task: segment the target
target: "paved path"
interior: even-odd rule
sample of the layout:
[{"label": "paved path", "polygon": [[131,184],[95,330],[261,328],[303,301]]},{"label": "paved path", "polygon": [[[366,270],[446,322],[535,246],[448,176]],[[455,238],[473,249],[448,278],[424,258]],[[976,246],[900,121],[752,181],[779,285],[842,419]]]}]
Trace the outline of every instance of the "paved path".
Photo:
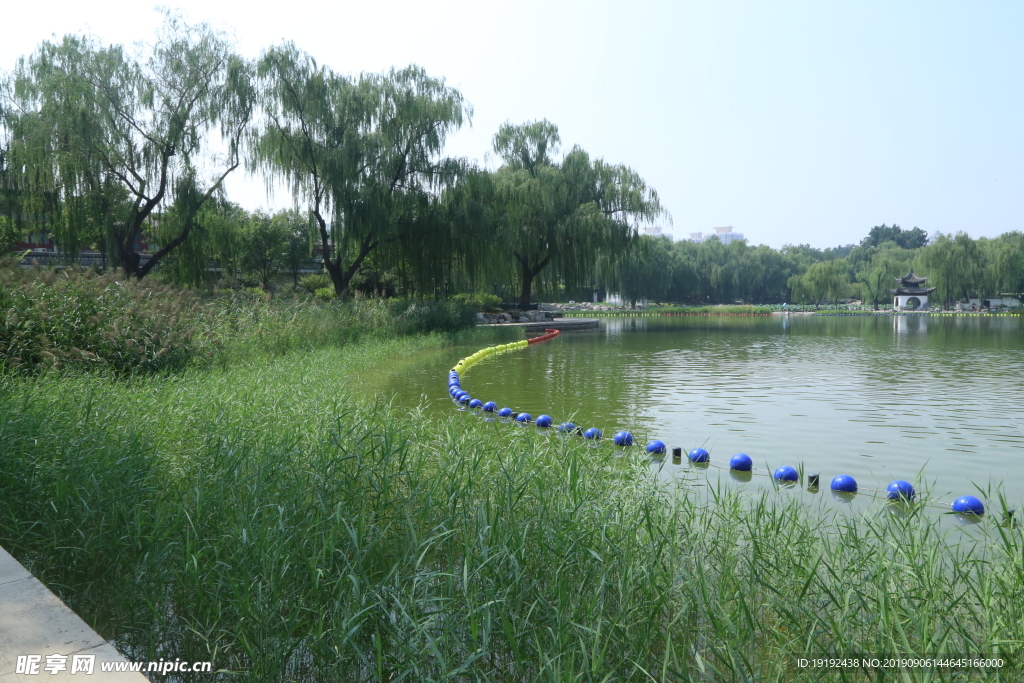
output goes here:
[{"label": "paved path", "polygon": [[[86,683],[144,683],[147,679],[139,673],[101,672],[101,662],[125,662],[124,658],[7,552],[0,547],[0,683],[19,681],[80,681]],[[37,675],[16,674],[18,655],[41,655]],[[82,671],[72,674],[72,655],[95,655],[93,674],[89,675]],[[64,670],[51,675],[45,668],[47,663],[46,655],[63,655],[67,657]]]}]

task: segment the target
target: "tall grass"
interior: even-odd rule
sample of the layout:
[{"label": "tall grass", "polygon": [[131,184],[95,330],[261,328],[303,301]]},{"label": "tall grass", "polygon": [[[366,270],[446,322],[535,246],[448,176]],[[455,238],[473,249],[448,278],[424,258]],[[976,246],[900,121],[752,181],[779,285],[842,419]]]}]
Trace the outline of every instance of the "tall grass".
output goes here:
[{"label": "tall grass", "polygon": [[0,372],[26,374],[50,371],[96,372],[121,376],[180,372],[188,367],[228,366],[239,362],[349,343],[368,336],[381,339],[434,332],[455,333],[475,325],[475,312],[464,303],[449,301],[377,300],[321,301],[312,296],[272,298],[260,291],[225,291],[211,295],[173,287],[153,280],[125,281],[112,272],[101,276],[88,269],[28,269],[0,263]]},{"label": "tall grass", "polygon": [[799,669],[795,654],[929,655],[1000,654],[1009,661],[1002,673],[965,671],[956,675],[909,672],[904,680],[1020,680],[1019,651],[1024,638],[1024,547],[1019,529],[987,523],[967,532],[945,531],[932,514],[893,515],[879,508],[863,518],[802,507],[784,495],[747,498],[716,490],[669,490],[655,483],[642,456],[460,414],[445,416],[400,412],[379,401],[356,402],[344,395],[356,375],[439,341],[414,337],[288,355],[273,363],[239,364],[222,371],[116,381],[95,377],[0,378],[0,542],[133,659],[211,660],[224,671],[208,679],[327,681],[743,681],[898,680],[893,673]]}]

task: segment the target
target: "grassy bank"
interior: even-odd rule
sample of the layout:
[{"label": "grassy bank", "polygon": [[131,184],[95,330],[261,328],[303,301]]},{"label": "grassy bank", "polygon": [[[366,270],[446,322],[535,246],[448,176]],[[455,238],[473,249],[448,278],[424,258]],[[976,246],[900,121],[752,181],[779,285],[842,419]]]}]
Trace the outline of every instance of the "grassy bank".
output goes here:
[{"label": "grassy bank", "polygon": [[350,343],[365,338],[390,339],[409,335],[459,332],[475,325],[475,311],[464,302],[402,299],[341,301],[291,294],[272,298],[260,289],[207,292],[173,287],[152,279],[126,281],[113,272],[102,275],[88,269],[56,269],[24,268],[0,262],[0,373],[25,375],[53,371],[125,376],[178,373],[188,368],[227,367],[241,363]]},{"label": "grassy bank", "polygon": [[[737,497],[726,493],[665,490],[652,485],[641,457],[468,416],[396,412],[380,399],[353,400],[345,394],[361,373],[388,372],[388,361],[445,343],[435,334],[359,342],[166,376],[6,376],[0,383],[0,543],[133,659],[207,659],[244,680],[356,681],[897,680],[895,676],[798,669],[795,654],[928,655],[1001,654],[1015,664],[1024,635],[1024,551],[1019,530],[984,524],[972,532],[980,542],[961,542],[963,531],[944,532],[932,514],[844,516],[834,508],[808,511],[787,497]],[[997,674],[975,670],[925,679],[919,671],[902,680],[999,680]],[[1020,680],[1016,668],[1002,680]]]}]

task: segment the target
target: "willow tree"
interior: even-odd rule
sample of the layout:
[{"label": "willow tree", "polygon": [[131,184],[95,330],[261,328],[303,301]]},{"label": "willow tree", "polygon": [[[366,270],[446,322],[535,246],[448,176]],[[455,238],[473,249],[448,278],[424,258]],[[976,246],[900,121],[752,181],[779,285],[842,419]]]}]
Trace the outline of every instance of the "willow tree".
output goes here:
[{"label": "willow tree", "polygon": [[846,295],[850,286],[849,265],[843,258],[834,260],[822,261],[812,264],[803,275],[795,275],[790,278],[788,283],[796,300],[814,302],[817,309],[825,299],[831,299],[837,304],[840,298]]},{"label": "willow tree", "polygon": [[[83,214],[101,223],[113,256],[126,275],[142,278],[186,240],[196,225],[195,217],[240,163],[239,146],[251,118],[254,96],[248,63],[233,53],[226,38],[205,24],[189,25],[169,14],[157,41],[139,57],[116,45],[102,47],[89,38],[68,35],[59,43],[44,42],[31,57],[19,61],[7,94],[2,125],[9,157],[8,166],[19,171],[8,178],[24,193],[29,213],[56,218],[66,214],[68,220],[50,220],[47,226],[66,251],[75,251],[82,242]],[[179,220],[145,264],[136,248],[152,217],[173,198]],[[222,153],[210,156],[209,133],[216,129],[224,143]]]},{"label": "willow tree", "polygon": [[348,293],[352,279],[372,253],[384,250],[399,260],[410,236],[434,224],[421,220],[425,203],[438,194],[460,169],[462,164],[440,156],[447,136],[469,119],[471,112],[459,92],[415,66],[351,78],[334,73],[290,44],[265,51],[258,64],[265,124],[252,139],[251,152],[254,162],[265,170],[271,183],[275,177],[285,180],[297,204],[306,205],[319,231],[324,266],[339,297]]},{"label": "willow tree", "polygon": [[955,236],[941,235],[930,244],[922,249],[919,258],[921,265],[926,268],[930,283],[936,287],[937,298],[941,299],[947,308],[958,298],[969,300],[972,291],[976,291],[981,299],[985,288],[985,273],[984,254],[976,241],[964,232],[958,232]]},{"label": "willow tree", "polygon": [[494,150],[505,162],[495,175],[498,234],[494,242],[507,259],[514,260],[520,285],[519,305],[529,305],[535,278],[550,267],[552,280],[571,287],[585,282],[593,272],[596,263],[603,257],[619,255],[630,247],[640,222],[652,220],[664,214],[656,194],[632,168],[591,159],[585,151],[575,146],[558,165],[551,157],[560,142],[557,126],[544,120],[517,126],[507,123],[501,126],[493,141]]},{"label": "willow tree", "polygon": [[863,299],[872,303],[874,309],[877,310],[880,302],[891,299],[890,290],[893,286],[896,278],[906,273],[912,264],[915,253],[899,247],[896,243],[888,242],[873,254],[869,262],[863,264],[862,268],[856,273],[856,278],[861,286]]}]

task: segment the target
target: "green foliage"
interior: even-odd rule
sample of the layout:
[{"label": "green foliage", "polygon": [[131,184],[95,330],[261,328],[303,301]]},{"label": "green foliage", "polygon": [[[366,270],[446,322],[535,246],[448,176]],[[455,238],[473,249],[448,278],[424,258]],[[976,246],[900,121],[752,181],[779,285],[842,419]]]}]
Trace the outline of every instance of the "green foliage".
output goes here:
[{"label": "green foliage", "polygon": [[100,370],[122,375],[180,370],[197,357],[208,356],[214,348],[204,333],[209,321],[195,295],[155,283],[143,285],[119,280],[112,274],[100,276],[91,271],[37,271],[15,267],[0,269],[0,310],[4,311],[0,324],[0,366],[9,371],[34,372],[49,369]]},{"label": "green foliage", "polygon": [[343,344],[368,336],[383,339],[422,333],[458,331],[475,325],[475,310],[455,301],[368,300],[338,301],[332,287],[317,289],[314,301],[271,297],[267,291],[256,287],[209,296],[152,281],[119,280],[113,272],[101,276],[90,270],[44,270],[16,267],[0,267],[0,369],[21,374],[53,370],[126,375],[178,372],[191,367],[226,366],[246,360]]},{"label": "green foliage", "polygon": [[271,216],[261,211],[258,211],[250,217],[241,234],[241,250],[240,265],[243,278],[256,281],[262,289],[268,289],[272,278],[281,270],[284,249],[288,234],[288,226],[282,221],[273,220]]},{"label": "green foliage", "polygon": [[591,280],[603,258],[610,267],[629,248],[640,222],[654,220],[665,215],[655,191],[633,170],[623,165],[610,165],[599,159],[593,160],[580,147],[574,147],[558,165],[547,156],[559,140],[557,127],[545,120],[516,126],[505,123],[494,138],[494,148],[507,163],[494,174],[497,233],[494,242],[502,262],[514,262],[520,286],[520,305],[530,304],[534,279],[543,272],[569,288]]},{"label": "green foliage", "polygon": [[296,210],[289,210],[276,213],[271,220],[283,236],[283,242],[280,255],[280,269],[292,275],[294,285],[299,287],[299,271],[308,261],[312,254],[312,244],[315,232],[314,227],[309,217]]},{"label": "green foliage", "polygon": [[[44,42],[30,58],[20,60],[10,87],[0,96],[0,144],[7,149],[6,184],[19,192],[22,212],[38,221],[45,215],[53,218],[45,224],[65,254],[74,255],[83,247],[102,242],[126,274],[142,278],[166,256],[188,240],[205,205],[221,189],[224,178],[240,164],[239,144],[252,116],[254,92],[247,63],[232,52],[225,37],[204,24],[188,25],[169,13],[156,43],[139,60],[121,46],[101,46],[90,39],[68,35],[59,43]],[[173,200],[176,221],[164,221],[160,247],[146,264],[141,263],[134,244],[168,200]],[[218,163],[203,156],[209,130],[217,126],[227,149],[211,182],[200,181],[196,168],[202,163]]]},{"label": "green foliage", "polygon": [[325,273],[314,273],[303,276],[299,281],[299,285],[309,293],[315,293],[321,289],[330,288],[331,284],[330,278]]},{"label": "green foliage", "polygon": [[7,216],[0,215],[0,258],[8,252],[12,250],[17,242],[21,240],[21,231],[12,219]]},{"label": "green foliage", "polygon": [[927,233],[920,228],[916,227],[906,230],[902,229],[897,225],[890,226],[884,225],[872,227],[867,236],[861,241],[860,246],[865,247],[878,247],[887,242],[892,242],[902,249],[913,250],[923,247],[928,241]]},{"label": "green foliage", "polygon": [[350,294],[351,280],[371,254],[383,252],[383,257],[394,262],[418,260],[420,248],[428,247],[433,240],[423,239],[435,230],[448,230],[446,223],[433,219],[437,193],[453,181],[463,164],[440,157],[446,138],[469,119],[471,111],[459,92],[415,66],[351,78],[330,71],[289,43],[264,52],[257,66],[265,115],[263,128],[251,137],[250,153],[254,163],[286,182],[297,203],[305,204],[317,227],[325,267],[339,296]]},{"label": "green foliage", "polygon": [[468,304],[453,300],[418,300],[390,300],[387,304],[394,321],[395,329],[404,334],[439,332],[453,332],[474,326],[476,319],[476,309]]},{"label": "green foliage", "polygon": [[498,296],[493,294],[477,292],[479,293],[467,294],[463,293],[454,295],[451,300],[469,307],[478,312],[493,313],[501,312],[503,310],[502,299]]},{"label": "green foliage", "polygon": [[816,263],[810,266],[804,274],[790,277],[789,284],[796,301],[814,303],[817,308],[825,299],[831,299],[835,302],[847,295],[850,289],[850,282],[849,265],[844,259]]},{"label": "green foliage", "polygon": [[892,296],[889,290],[895,286],[896,278],[905,274],[910,270],[915,254],[911,251],[899,247],[893,242],[885,242],[881,248],[873,249],[870,261],[864,262],[857,274],[857,281],[861,284],[862,300],[871,303],[876,310],[881,302],[891,301]]}]

